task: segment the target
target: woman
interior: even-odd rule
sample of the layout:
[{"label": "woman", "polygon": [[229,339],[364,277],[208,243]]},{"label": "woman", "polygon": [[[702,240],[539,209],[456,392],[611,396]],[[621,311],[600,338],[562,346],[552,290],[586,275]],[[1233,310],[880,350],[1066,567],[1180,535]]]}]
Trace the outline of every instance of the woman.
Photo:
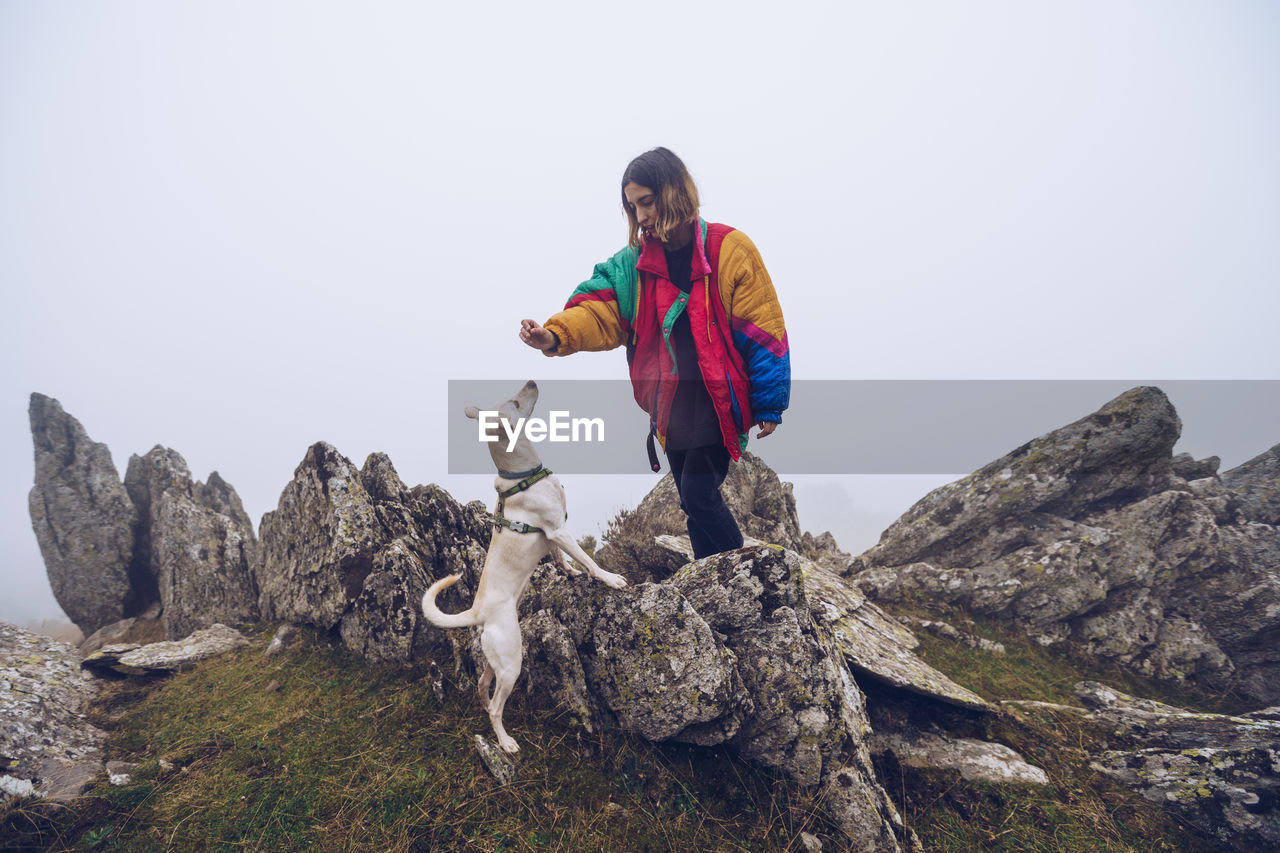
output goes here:
[{"label": "woman", "polygon": [[635,399],[651,418],[651,432],[664,444],[696,558],[742,546],[742,534],[719,492],[731,459],[738,459],[753,425],[761,438],[774,432],[788,403],[790,383],[789,348],[782,315],[770,278],[753,243],[740,231],[700,219],[697,189],[682,161],[666,148],[656,148],[633,159],[622,177],[622,200],[629,224],[628,246],[595,268],[592,278],[576,287],[564,309],[541,325],[530,319],[521,321],[520,340],[550,356],[611,349],[625,344]]}]

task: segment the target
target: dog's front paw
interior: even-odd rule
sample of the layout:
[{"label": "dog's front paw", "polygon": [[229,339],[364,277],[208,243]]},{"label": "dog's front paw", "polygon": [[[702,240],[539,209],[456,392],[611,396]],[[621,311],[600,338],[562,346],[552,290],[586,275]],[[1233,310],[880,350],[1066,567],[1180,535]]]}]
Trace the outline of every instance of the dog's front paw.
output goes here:
[{"label": "dog's front paw", "polygon": [[611,587],[617,589],[621,589],[626,587],[627,583],[624,577],[618,574],[603,571],[596,577],[600,580]]},{"label": "dog's front paw", "polygon": [[505,751],[509,753],[515,753],[519,751],[519,744],[510,736],[504,733],[498,736],[499,746]]}]

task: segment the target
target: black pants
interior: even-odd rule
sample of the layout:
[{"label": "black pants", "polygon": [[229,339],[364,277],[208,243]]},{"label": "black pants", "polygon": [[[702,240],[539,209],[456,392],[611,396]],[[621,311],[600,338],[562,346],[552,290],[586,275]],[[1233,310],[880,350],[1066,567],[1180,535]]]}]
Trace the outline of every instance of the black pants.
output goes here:
[{"label": "black pants", "polygon": [[720,488],[727,474],[730,462],[729,450],[721,443],[684,450],[668,449],[667,455],[673,477],[681,502],[681,508],[688,514],[687,528],[696,559],[740,547],[744,544],[741,531],[723,499]]}]

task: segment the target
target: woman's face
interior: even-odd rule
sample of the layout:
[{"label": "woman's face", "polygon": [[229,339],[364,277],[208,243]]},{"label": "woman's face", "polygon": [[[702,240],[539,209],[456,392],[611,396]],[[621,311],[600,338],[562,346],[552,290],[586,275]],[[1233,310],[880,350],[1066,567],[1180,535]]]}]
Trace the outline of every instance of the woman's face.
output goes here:
[{"label": "woman's face", "polygon": [[652,189],[630,181],[623,187],[623,192],[628,204],[631,209],[642,232],[647,236],[656,236],[654,229],[658,224],[657,195]]}]

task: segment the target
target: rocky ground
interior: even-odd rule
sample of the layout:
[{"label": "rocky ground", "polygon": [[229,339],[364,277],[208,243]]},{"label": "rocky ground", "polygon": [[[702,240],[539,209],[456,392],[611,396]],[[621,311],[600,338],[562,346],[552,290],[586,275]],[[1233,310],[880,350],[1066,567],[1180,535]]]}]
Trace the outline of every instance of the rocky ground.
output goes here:
[{"label": "rocky ground", "polygon": [[[920,846],[876,772],[876,755],[1006,784],[1044,785],[1044,771],[1005,745],[973,737],[971,720],[1025,713],[962,687],[918,657],[916,629],[966,644],[975,654],[998,655],[1002,649],[946,622],[958,609],[988,618],[1061,653],[1107,661],[1140,677],[1235,697],[1239,715],[1205,715],[1150,704],[1093,683],[1079,686],[1080,705],[1060,704],[1052,711],[1115,730],[1092,766],[1237,850],[1280,845],[1276,705],[1280,700],[1280,547],[1275,448],[1221,476],[1214,461],[1172,457],[1178,417],[1158,388],[1136,388],[1078,421],[1032,441],[923,499],[857,559],[839,551],[831,537],[802,533],[789,486],[752,456],[735,465],[725,490],[752,543],[738,551],[690,562],[669,478],[612,526],[599,558],[632,582],[623,592],[541,568],[521,605],[527,678],[588,730],[623,729],[655,741],[727,746],[758,767],[820,790],[830,818],[853,849],[914,850]],[[31,408],[38,463],[31,516],[60,602],[85,633],[86,665],[141,677],[172,665],[173,640],[237,643],[222,623],[276,622],[312,626],[371,662],[424,662],[455,679],[474,680],[481,658],[472,633],[439,631],[423,620],[416,604],[432,579],[458,573],[462,579],[440,602],[457,611],[475,594],[491,529],[483,505],[461,505],[435,486],[405,487],[386,455],[373,454],[360,469],[325,442],[311,446],[256,536],[230,486],[216,477],[194,484],[180,455],[161,447],[133,460],[122,482],[109,457],[56,402],[35,395]],[[75,720],[93,687],[74,650],[6,629],[6,696],[17,722],[4,735],[11,793],[49,792],[50,762],[97,768],[99,739]],[[868,712],[867,691],[891,691],[927,709],[912,718]]]}]

